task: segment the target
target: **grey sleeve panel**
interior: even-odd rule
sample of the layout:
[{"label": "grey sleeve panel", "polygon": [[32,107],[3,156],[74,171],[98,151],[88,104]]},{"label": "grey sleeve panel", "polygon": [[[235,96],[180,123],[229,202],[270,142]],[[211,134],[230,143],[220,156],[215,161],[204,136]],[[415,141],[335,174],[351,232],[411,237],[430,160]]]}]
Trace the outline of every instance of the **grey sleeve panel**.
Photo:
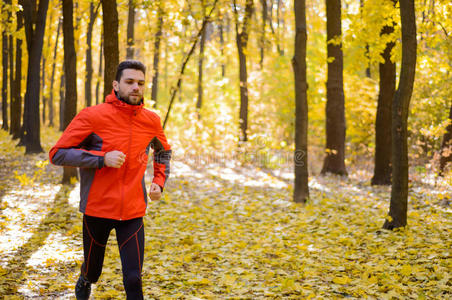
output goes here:
[{"label": "grey sleeve panel", "polygon": [[165,166],[169,167],[169,163],[171,159],[172,154],[172,150],[161,150],[157,152],[155,150],[154,153],[154,161],[157,163],[161,164],[165,164]]},{"label": "grey sleeve panel", "polygon": [[[170,174],[170,162],[172,154],[172,150],[162,150],[158,152],[159,153],[154,152],[154,162],[160,164],[164,164],[165,166],[164,175],[165,173],[165,184],[168,179]],[[163,188],[165,187],[161,187],[163,192]]]},{"label": "grey sleeve panel", "polygon": [[141,181],[144,198],[144,202],[145,201],[147,207],[148,202],[147,193],[146,185],[145,184],[145,174],[142,179],[142,183]]},{"label": "grey sleeve panel", "polygon": [[95,155],[89,152],[80,149],[70,148],[68,149],[59,149],[55,154],[52,160],[53,164],[59,165],[76,167],[87,168],[102,168],[104,165],[104,160],[102,156]]},{"label": "grey sleeve panel", "polygon": [[164,157],[159,159],[161,162],[162,160],[165,165],[165,183],[168,178],[169,178],[170,172],[170,163],[172,152],[171,150],[168,150],[164,151],[160,151],[165,153],[161,154],[161,153],[158,154]]},{"label": "grey sleeve panel", "polygon": [[96,170],[92,168],[81,168],[80,171],[80,201],[79,210],[80,212],[85,213],[86,208],[88,200],[89,192],[95,176]]},{"label": "grey sleeve panel", "polygon": [[[165,150],[162,144],[158,138],[154,137],[148,145],[146,149],[146,154],[149,154],[150,148],[154,149],[154,155],[153,159],[155,163],[162,164],[166,165],[165,166],[164,175],[165,173],[165,184],[170,174],[170,162],[172,154],[172,150]],[[161,187],[163,192],[163,187]]]}]

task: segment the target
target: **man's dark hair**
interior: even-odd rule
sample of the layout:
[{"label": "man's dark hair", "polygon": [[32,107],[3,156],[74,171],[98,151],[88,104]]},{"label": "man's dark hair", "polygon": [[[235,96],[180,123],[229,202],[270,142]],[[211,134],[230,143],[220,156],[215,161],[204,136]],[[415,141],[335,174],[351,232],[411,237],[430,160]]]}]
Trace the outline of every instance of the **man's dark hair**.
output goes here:
[{"label": "man's dark hair", "polygon": [[133,69],[141,71],[145,74],[146,69],[144,65],[140,61],[132,60],[125,60],[127,61],[123,61],[118,65],[116,74],[115,79],[115,80],[119,82],[122,76],[123,70],[126,69]]}]

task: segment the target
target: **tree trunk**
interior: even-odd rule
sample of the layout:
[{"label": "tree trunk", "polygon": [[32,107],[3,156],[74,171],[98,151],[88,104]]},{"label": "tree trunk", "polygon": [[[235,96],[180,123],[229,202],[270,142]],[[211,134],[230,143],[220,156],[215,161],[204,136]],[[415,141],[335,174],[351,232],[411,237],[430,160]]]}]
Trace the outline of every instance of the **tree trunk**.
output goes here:
[{"label": "tree trunk", "polygon": [[[204,28],[203,28],[199,45],[199,49],[198,70],[198,88],[197,86],[198,93],[198,97],[196,105],[197,114],[199,119],[201,118],[200,111],[203,101],[203,69],[204,53],[207,31],[207,27],[209,23],[208,22]],[[205,6],[204,1],[202,1],[203,9],[203,16],[205,16]]]},{"label": "tree trunk", "polygon": [[46,18],[49,0],[39,0],[38,12],[31,0],[21,0],[19,3],[23,4],[26,38],[27,38],[28,58],[27,89],[26,87],[24,114],[24,133],[22,141],[26,148],[26,154],[43,152],[40,141],[40,123],[39,106],[40,84],[40,66],[43,44],[43,40],[45,28]]},{"label": "tree trunk", "polygon": [[119,63],[118,29],[118,16],[116,0],[111,0],[109,1],[102,1],[103,16],[104,46],[104,58],[105,62],[104,79],[104,98],[111,93],[112,87],[112,83],[115,78],[117,67]]},{"label": "tree trunk", "polygon": [[[22,102],[21,95],[22,68],[22,40],[16,37],[16,53],[15,74],[13,95],[13,99],[11,103],[11,128],[10,128],[13,139],[17,139],[20,137],[21,127]],[[16,13],[17,21],[17,31],[21,30],[23,26],[23,14],[21,10]]]},{"label": "tree trunk", "polygon": [[[14,83],[15,85],[14,76],[14,49],[13,36],[11,33],[9,36],[9,67],[10,71],[9,75],[10,97],[10,118],[11,116],[11,107],[14,100]],[[9,129],[11,130],[11,126]]]},{"label": "tree trunk", "polygon": [[[7,26],[7,22],[4,22],[3,26],[2,37],[2,91],[1,95],[2,99],[2,130],[9,130],[8,121],[8,59],[9,55],[8,50],[8,43]],[[5,11],[7,9],[8,1],[4,1],[6,2],[2,6],[2,14],[6,14]]]},{"label": "tree trunk", "polygon": [[126,58],[129,59],[133,59],[134,57],[134,31],[135,11],[135,5],[134,0],[129,0],[128,5],[128,15],[127,36],[127,51]]},{"label": "tree trunk", "polygon": [[279,55],[282,56],[284,55],[284,50],[282,46],[281,45],[281,23],[282,23],[281,14],[282,2],[281,0],[277,0],[277,37],[276,35],[277,42],[277,46]]},{"label": "tree trunk", "polygon": [[224,49],[225,45],[224,38],[224,28],[223,21],[224,23],[223,17],[220,17],[219,22],[220,22],[219,27],[220,44],[221,60],[221,70],[222,78],[226,77],[225,76],[225,64]]},{"label": "tree trunk", "polygon": [[59,95],[60,99],[59,104],[59,121],[60,119],[59,126],[59,131],[63,131],[65,127],[64,126],[64,122],[65,100],[65,68],[63,63],[63,71],[60,78],[60,82]]},{"label": "tree trunk", "polygon": [[239,140],[241,142],[247,142],[248,116],[248,99],[247,76],[246,56],[249,30],[249,22],[250,22],[253,10],[253,0],[246,0],[245,13],[242,26],[241,33],[239,30],[239,20],[237,8],[235,0],[234,1],[234,7],[236,38],[236,42],[238,51],[239,61],[239,68],[240,90],[240,117],[239,119],[241,132]]},{"label": "tree trunk", "polygon": [[307,36],[306,19],[305,0],[294,0],[295,24],[296,29],[295,40],[294,55],[292,60],[295,82],[295,102],[296,106],[295,119],[295,142],[294,165],[295,171],[294,194],[294,201],[300,203],[305,203],[309,198],[308,175],[307,145],[308,141],[308,113],[307,90],[308,86],[306,72],[306,58]]},{"label": "tree trunk", "polygon": [[[63,0],[63,29],[64,51],[64,65],[66,86],[64,114],[64,130],[76,115],[77,97],[76,74],[76,57],[74,37],[73,14],[73,0]],[[62,183],[65,184],[70,183],[72,177],[77,177],[77,169],[72,167],[64,167],[64,170]]]},{"label": "tree trunk", "polygon": [[365,49],[366,49],[365,54],[368,61],[368,63],[365,71],[366,77],[371,78],[371,71],[370,67],[371,69],[370,60],[370,49],[368,44],[366,44]]},{"label": "tree trunk", "polygon": [[417,44],[416,37],[415,9],[414,0],[400,0],[401,27],[402,33],[402,62],[399,85],[394,97],[393,103],[392,120],[392,184],[389,217],[384,223],[383,228],[391,230],[395,228],[406,226],[407,222],[408,175],[407,126],[409,107],[415,77]]},{"label": "tree trunk", "polygon": [[[345,164],[345,131],[346,133],[343,81],[343,57],[341,39],[341,0],[326,0],[327,20],[327,42],[328,64],[327,94],[326,113],[326,155],[321,173],[331,173],[341,175],[347,175]],[[330,61],[331,57],[335,59]],[[334,44],[331,40],[335,40]]]},{"label": "tree trunk", "polygon": [[[370,66],[371,68],[370,61],[370,56],[369,58],[370,50],[369,45],[370,44],[366,43],[365,50],[365,55],[368,63],[365,71],[366,77],[371,78],[371,73]],[[365,21],[362,17],[362,9],[364,6],[364,0],[360,0],[360,12],[361,20],[364,24]]]},{"label": "tree trunk", "polygon": [[95,9],[92,1],[90,4],[90,17],[87,30],[87,35],[86,42],[87,46],[86,53],[86,67],[85,88],[85,92],[86,106],[88,107],[92,105],[92,78],[93,74],[92,51],[92,35],[93,31],[94,23],[96,19],[98,11],[100,5],[100,1]]},{"label": "tree trunk", "polygon": [[46,59],[44,54],[42,57],[41,76],[41,97],[43,106],[42,107],[42,124],[45,125],[46,121],[46,107],[47,101],[46,97],[44,93],[45,85],[45,73]]},{"label": "tree trunk", "polygon": [[265,47],[265,41],[266,43],[265,36],[266,26],[268,10],[267,4],[267,0],[261,0],[262,10],[262,24],[261,31],[260,52],[260,62],[259,60],[260,69],[263,70],[264,53]]},{"label": "tree trunk", "polygon": [[155,35],[154,47],[153,68],[152,89],[151,94],[151,98],[154,102],[154,107],[157,107],[158,99],[158,87],[159,71],[160,49],[160,44],[162,35],[163,21],[163,13],[162,4],[159,0],[158,14],[158,18],[157,31]]},{"label": "tree trunk", "polygon": [[[46,91],[45,92],[46,84],[46,75],[47,57],[49,52],[51,39],[49,36],[47,39],[47,44],[45,48],[43,49],[42,62],[41,73],[42,71],[41,78],[41,97],[43,106],[42,107],[42,124],[45,125],[46,121],[46,117],[48,101]],[[51,9],[49,13],[49,17],[48,26],[47,32],[50,32],[52,28],[53,16],[53,10]],[[45,34],[44,32],[44,36],[46,36]]]},{"label": "tree trunk", "polygon": [[449,114],[449,123],[447,127],[446,132],[443,137],[440,153],[441,153],[440,162],[439,175],[442,176],[447,164],[448,163],[452,161],[452,105],[451,103]]},{"label": "tree trunk", "polygon": [[[269,11],[270,13],[269,20],[269,24],[272,34],[275,39],[276,46],[277,48],[277,52],[280,54],[278,55],[282,55],[282,50],[279,41],[278,36],[275,31],[275,29],[273,25],[273,0],[271,0],[271,3]],[[277,11],[279,11],[279,1],[278,3],[278,7]]]},{"label": "tree trunk", "polygon": [[52,127],[54,126],[54,109],[53,96],[54,92],[55,72],[57,56],[58,42],[62,24],[62,19],[59,19],[57,30],[57,34],[55,42],[53,57],[52,72],[50,80],[51,80],[50,85],[49,107],[49,126]]},{"label": "tree trunk", "polygon": [[[376,133],[375,140],[376,145],[375,152],[375,159],[374,174],[370,184],[374,185],[391,185],[391,151],[392,147],[391,142],[392,105],[392,101],[395,93],[396,75],[396,66],[391,60],[391,52],[396,43],[392,42],[388,42],[382,55],[384,59],[384,63],[379,63],[379,73],[380,77],[378,102],[375,129]],[[393,33],[395,27],[391,26],[384,26],[380,35],[387,35]]]},{"label": "tree trunk", "polygon": [[100,104],[99,103],[100,91],[100,86],[103,70],[103,32],[101,35],[101,43],[99,51],[99,62],[98,77],[97,79],[95,92],[96,96],[96,105]]}]

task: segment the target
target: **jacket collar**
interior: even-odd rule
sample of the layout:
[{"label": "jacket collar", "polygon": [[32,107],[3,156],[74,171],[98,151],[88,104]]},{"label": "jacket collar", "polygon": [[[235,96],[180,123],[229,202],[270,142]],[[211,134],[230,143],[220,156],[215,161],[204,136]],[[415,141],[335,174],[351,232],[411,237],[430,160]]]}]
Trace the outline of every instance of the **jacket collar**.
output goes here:
[{"label": "jacket collar", "polygon": [[137,105],[132,105],[120,100],[116,95],[114,90],[114,88],[110,94],[106,96],[105,102],[108,103],[112,104],[116,107],[127,111],[135,113],[139,113],[142,109],[144,105],[143,100],[141,100],[141,103]]}]

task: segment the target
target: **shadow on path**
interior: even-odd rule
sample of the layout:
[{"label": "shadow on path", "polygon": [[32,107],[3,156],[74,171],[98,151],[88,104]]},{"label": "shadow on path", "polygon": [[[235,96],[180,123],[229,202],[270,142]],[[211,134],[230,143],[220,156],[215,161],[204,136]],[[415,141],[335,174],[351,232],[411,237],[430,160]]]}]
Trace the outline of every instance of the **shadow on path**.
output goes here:
[{"label": "shadow on path", "polygon": [[2,287],[5,296],[17,296],[17,289],[25,282],[27,273],[26,270],[27,269],[26,265],[31,256],[43,246],[47,238],[52,232],[61,230],[66,231],[75,225],[74,223],[77,219],[76,215],[78,210],[71,205],[68,201],[69,196],[75,185],[63,185],[60,190],[55,196],[54,201],[50,204],[52,207],[48,214],[43,218],[38,227],[34,229],[33,235],[29,238],[27,242],[11,255],[12,257],[8,262],[8,266],[4,271]]}]

